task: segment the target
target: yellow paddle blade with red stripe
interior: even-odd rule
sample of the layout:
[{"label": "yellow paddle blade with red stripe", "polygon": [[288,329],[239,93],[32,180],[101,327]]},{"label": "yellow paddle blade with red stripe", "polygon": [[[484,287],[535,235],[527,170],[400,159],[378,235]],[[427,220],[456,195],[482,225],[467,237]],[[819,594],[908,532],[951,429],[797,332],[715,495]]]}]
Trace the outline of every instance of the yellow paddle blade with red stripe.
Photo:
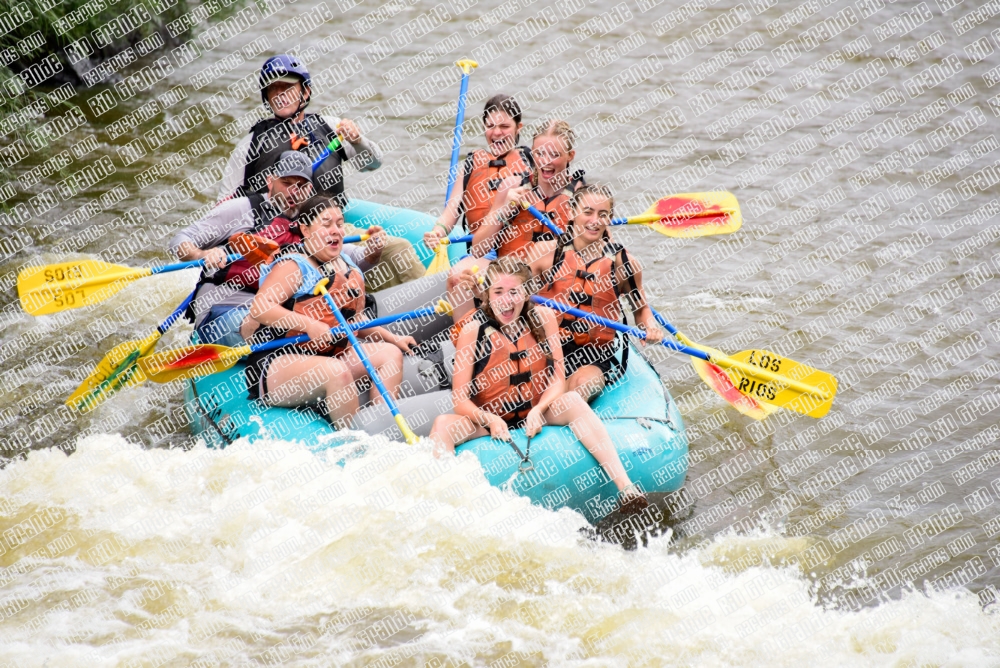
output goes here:
[{"label": "yellow paddle blade with red stripe", "polygon": [[425,276],[433,275],[450,270],[450,262],[448,250],[448,240],[443,240],[438,246],[433,259],[428,266],[425,272]]},{"label": "yellow paddle blade with red stripe", "polygon": [[723,369],[715,365],[693,357],[692,362],[694,368],[703,381],[726,401],[744,415],[756,420],[763,420],[778,409],[778,407],[755,399],[739,392]]},{"label": "yellow paddle blade with red stripe", "polygon": [[243,357],[251,353],[251,346],[228,347],[215,344],[201,344],[174,349],[140,358],[137,365],[147,380],[159,383],[167,383],[175,380],[203,376],[229,369]]},{"label": "yellow paddle blade with red stripe", "polygon": [[66,405],[81,412],[88,412],[104,401],[119,389],[137,385],[145,381],[145,377],[136,362],[154,347],[162,335],[157,331],[143,339],[125,342],[116,346],[106,354],[91,373],[76,389],[66,401]]},{"label": "yellow paddle blade with red stripe", "polygon": [[28,268],[19,273],[17,283],[18,295],[23,309],[33,316],[45,315],[98,303],[109,298],[134,281],[152,274],[151,268],[137,268],[111,264],[95,260],[77,260],[44,266]]},{"label": "yellow paddle blade with red stripe", "polygon": [[677,238],[693,237],[732,233],[740,229],[742,222],[741,209],[734,194],[727,192],[706,192],[698,193],[675,194],[661,199],[642,215],[628,218],[628,224],[644,224],[664,235]]},{"label": "yellow paddle blade with red stripe", "polygon": [[836,394],[838,382],[833,375],[765,350],[745,350],[728,357],[713,349],[700,347],[711,355],[711,362],[723,368],[737,391],[753,399],[789,409],[814,418],[823,417],[829,412]]}]

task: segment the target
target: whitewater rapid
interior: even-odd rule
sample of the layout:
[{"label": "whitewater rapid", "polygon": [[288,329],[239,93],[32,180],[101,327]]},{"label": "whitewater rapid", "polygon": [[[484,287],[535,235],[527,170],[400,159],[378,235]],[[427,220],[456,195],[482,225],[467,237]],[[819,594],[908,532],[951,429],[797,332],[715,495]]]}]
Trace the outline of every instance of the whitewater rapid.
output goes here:
[{"label": "whitewater rapid", "polygon": [[[118,436],[98,435],[81,440],[71,456],[58,449],[32,451],[0,472],[2,534],[0,561],[0,643],[5,661],[18,666],[213,665],[329,665],[648,666],[689,664],[702,666],[995,665],[1000,652],[1000,617],[964,589],[945,593],[910,592],[874,607],[834,608],[819,603],[811,575],[781,564],[782,555],[801,551],[805,538],[719,536],[696,545],[654,536],[646,547],[631,551],[590,538],[584,518],[570,510],[552,512],[489,485],[472,455],[436,460],[425,442],[413,447],[369,436],[317,454],[300,444],[263,439],[251,444],[241,441],[225,449],[145,449]],[[733,567],[740,557],[757,551],[774,563],[745,568]]]}]

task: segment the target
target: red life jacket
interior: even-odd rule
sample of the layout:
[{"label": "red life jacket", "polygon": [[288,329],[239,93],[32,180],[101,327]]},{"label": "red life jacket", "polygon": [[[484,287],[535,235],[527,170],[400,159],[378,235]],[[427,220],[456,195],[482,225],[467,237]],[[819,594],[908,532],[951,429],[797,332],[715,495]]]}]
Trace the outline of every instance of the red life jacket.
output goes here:
[{"label": "red life jacket", "polygon": [[529,412],[538,402],[551,381],[551,361],[546,357],[544,348],[539,344],[526,326],[518,341],[511,341],[502,331],[499,324],[494,321],[485,319],[485,314],[479,314],[486,321],[481,325],[477,336],[471,393],[471,399],[476,406],[500,417],[514,428],[520,427]]},{"label": "red life jacket", "polygon": [[[519,212],[499,233],[496,240],[496,250],[498,257],[515,254],[528,263],[538,258],[530,257],[531,244],[556,238],[547,226],[525,209]],[[572,217],[570,203],[573,194],[578,187],[584,183],[582,170],[575,172],[570,183],[564,188],[548,198],[540,198],[533,206],[542,213],[546,214],[555,226],[561,230],[566,230]],[[537,187],[534,192],[537,197]]]},{"label": "red life jacket", "polygon": [[[629,275],[630,293],[636,293],[636,287],[629,258],[623,246],[606,240],[602,255],[588,263],[583,261],[570,243],[558,246],[555,251],[549,282],[539,293],[543,297],[562,302],[613,321],[620,321],[623,315],[619,300],[620,292],[615,273],[617,255],[621,253],[623,266]],[[564,342],[572,339],[578,345],[608,346],[615,341],[615,331],[562,313],[560,321],[560,334]]]},{"label": "red life jacket", "polygon": [[[275,243],[279,249],[294,244],[298,244],[302,239],[297,226],[283,215],[272,216],[263,194],[253,194],[248,197],[255,222],[250,234]],[[248,292],[257,293],[259,285],[260,262],[254,263],[245,257],[230,264],[224,269],[213,274],[208,280],[219,285],[224,283]],[[246,249],[235,247],[232,239],[225,245],[226,253],[240,252]]]},{"label": "red life jacket", "polygon": [[478,228],[482,220],[491,210],[495,196],[501,182],[506,178],[513,175],[530,175],[534,169],[534,163],[529,148],[518,146],[499,158],[495,158],[486,151],[481,149],[468,154],[464,170],[464,193],[462,202],[468,233],[474,233]]},{"label": "red life jacket", "polygon": [[[365,310],[365,290],[364,277],[361,271],[340,257],[321,266],[319,272],[328,279],[327,290],[346,320],[350,321]],[[331,328],[339,326],[339,322],[326,302],[324,296],[308,294],[300,297],[293,297],[282,305],[292,311],[322,322]],[[338,355],[350,345],[345,337],[340,337],[331,346],[313,347],[313,353],[324,355]],[[268,328],[268,333],[259,337],[265,341],[304,333],[296,330],[278,331],[273,328]],[[294,253],[305,255],[305,249],[300,244],[284,248],[274,259],[273,263],[290,254]]]}]

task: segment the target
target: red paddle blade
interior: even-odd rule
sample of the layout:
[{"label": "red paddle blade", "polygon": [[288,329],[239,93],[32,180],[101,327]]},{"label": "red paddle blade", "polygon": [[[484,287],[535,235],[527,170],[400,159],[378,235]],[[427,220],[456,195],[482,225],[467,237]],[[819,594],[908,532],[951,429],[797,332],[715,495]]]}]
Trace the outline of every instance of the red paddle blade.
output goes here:
[{"label": "red paddle blade", "polygon": [[642,218],[655,216],[659,219],[650,225],[656,230],[668,236],[679,237],[689,237],[731,233],[736,231],[742,226],[742,218],[740,208],[735,196],[727,192],[709,192],[672,195],[661,199],[642,216]]},{"label": "red paddle blade", "polygon": [[696,358],[692,358],[692,363],[696,371],[705,383],[731,405],[744,415],[756,420],[763,420],[779,408],[773,405],[764,403],[743,394],[738,391],[726,373],[720,367]]},{"label": "red paddle blade", "polygon": [[140,358],[139,366],[149,380],[159,383],[171,382],[176,379],[206,375],[231,368],[242,356],[250,354],[250,346],[244,346],[233,348],[211,344],[202,344],[171,350]]}]

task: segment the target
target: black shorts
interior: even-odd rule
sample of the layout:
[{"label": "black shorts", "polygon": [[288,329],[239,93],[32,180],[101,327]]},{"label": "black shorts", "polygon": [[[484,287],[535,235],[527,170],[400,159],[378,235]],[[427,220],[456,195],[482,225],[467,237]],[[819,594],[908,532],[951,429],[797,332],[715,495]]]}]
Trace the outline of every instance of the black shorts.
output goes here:
[{"label": "black shorts", "polygon": [[[290,354],[305,355],[314,355],[295,345],[290,345],[271,350],[258,353],[252,353],[246,359],[244,372],[247,391],[249,399],[258,399],[266,402],[268,393],[267,382],[267,376],[270,365],[279,357]],[[316,354],[315,356],[326,357],[337,357],[344,348],[338,345],[329,353]]]},{"label": "black shorts", "polygon": [[579,345],[571,340],[563,344],[563,353],[567,379],[574,373],[585,366],[595,366],[601,370],[606,384],[612,384],[620,374],[620,363],[616,356],[619,347],[614,344],[599,347],[588,345]]},{"label": "black shorts", "polygon": [[249,399],[258,399],[266,402],[267,392],[267,375],[271,363],[280,356],[293,353],[302,353],[294,346],[285,346],[274,350],[258,353],[253,353],[247,357],[244,372],[247,390]]}]

